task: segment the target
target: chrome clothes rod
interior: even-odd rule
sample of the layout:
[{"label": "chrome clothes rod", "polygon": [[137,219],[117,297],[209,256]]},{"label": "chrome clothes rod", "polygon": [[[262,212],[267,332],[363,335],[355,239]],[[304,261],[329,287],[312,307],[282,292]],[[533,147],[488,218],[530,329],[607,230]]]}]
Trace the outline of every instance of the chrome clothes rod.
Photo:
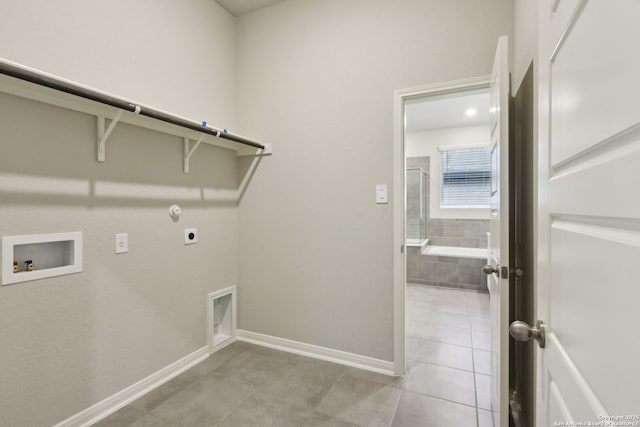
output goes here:
[{"label": "chrome clothes rod", "polygon": [[238,135],[206,126],[206,122],[201,123],[183,118],[145,106],[133,103],[127,100],[103,93],[95,90],[38,70],[0,58],[0,73],[9,76],[80,97],[164,122],[245,145],[261,149],[266,149],[263,144]]}]

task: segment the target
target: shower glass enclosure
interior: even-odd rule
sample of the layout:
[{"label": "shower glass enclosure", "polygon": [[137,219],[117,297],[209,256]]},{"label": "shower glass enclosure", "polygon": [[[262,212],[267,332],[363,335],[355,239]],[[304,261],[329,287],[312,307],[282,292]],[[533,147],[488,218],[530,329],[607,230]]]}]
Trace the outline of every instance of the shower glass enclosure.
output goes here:
[{"label": "shower glass enclosure", "polygon": [[406,168],[406,209],[407,245],[421,245],[426,242],[428,209],[427,208],[429,181],[429,177],[422,168]]}]

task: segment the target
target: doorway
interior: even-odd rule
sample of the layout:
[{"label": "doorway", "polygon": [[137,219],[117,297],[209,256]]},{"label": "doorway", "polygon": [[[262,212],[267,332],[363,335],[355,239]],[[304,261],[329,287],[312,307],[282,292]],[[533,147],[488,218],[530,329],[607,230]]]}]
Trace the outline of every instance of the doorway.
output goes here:
[{"label": "doorway", "polygon": [[396,92],[396,111],[395,178],[403,183],[394,192],[402,197],[395,201],[397,243],[406,249],[396,262],[396,315],[401,312],[402,333],[396,321],[396,341],[401,336],[403,343],[396,342],[396,371],[407,373],[405,388],[430,397],[448,401],[453,411],[459,410],[481,426],[494,426],[491,414],[489,300],[485,276],[480,270],[487,260],[487,240],[489,209],[487,196],[490,190],[489,99],[489,77]]}]

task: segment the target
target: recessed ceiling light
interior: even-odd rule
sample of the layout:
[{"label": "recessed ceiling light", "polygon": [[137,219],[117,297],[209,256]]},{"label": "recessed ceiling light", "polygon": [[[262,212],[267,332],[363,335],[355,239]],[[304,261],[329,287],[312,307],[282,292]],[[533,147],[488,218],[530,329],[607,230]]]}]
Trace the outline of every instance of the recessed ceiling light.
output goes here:
[{"label": "recessed ceiling light", "polygon": [[470,108],[465,111],[466,116],[471,117],[475,116],[477,113],[477,109],[473,108]]}]

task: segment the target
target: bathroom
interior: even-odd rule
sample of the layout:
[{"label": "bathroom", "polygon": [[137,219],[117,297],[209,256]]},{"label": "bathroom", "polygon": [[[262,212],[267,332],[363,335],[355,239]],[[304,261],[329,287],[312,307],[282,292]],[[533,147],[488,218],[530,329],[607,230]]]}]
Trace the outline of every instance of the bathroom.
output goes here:
[{"label": "bathroom", "polygon": [[406,358],[410,367],[407,388],[457,404],[460,411],[472,407],[480,426],[494,426],[491,410],[491,333],[489,317],[489,298],[486,276],[481,269],[487,262],[489,221],[490,166],[488,92],[486,88],[460,93],[422,97],[405,103],[405,185],[406,275],[405,328]]},{"label": "bathroom", "polygon": [[488,121],[488,109],[481,106],[488,105],[488,90],[476,90],[462,94],[418,99],[406,105],[405,157],[406,161],[406,214],[407,258],[406,277],[408,283],[487,293],[486,276],[481,270],[487,259],[487,238],[489,227],[490,155]]}]

